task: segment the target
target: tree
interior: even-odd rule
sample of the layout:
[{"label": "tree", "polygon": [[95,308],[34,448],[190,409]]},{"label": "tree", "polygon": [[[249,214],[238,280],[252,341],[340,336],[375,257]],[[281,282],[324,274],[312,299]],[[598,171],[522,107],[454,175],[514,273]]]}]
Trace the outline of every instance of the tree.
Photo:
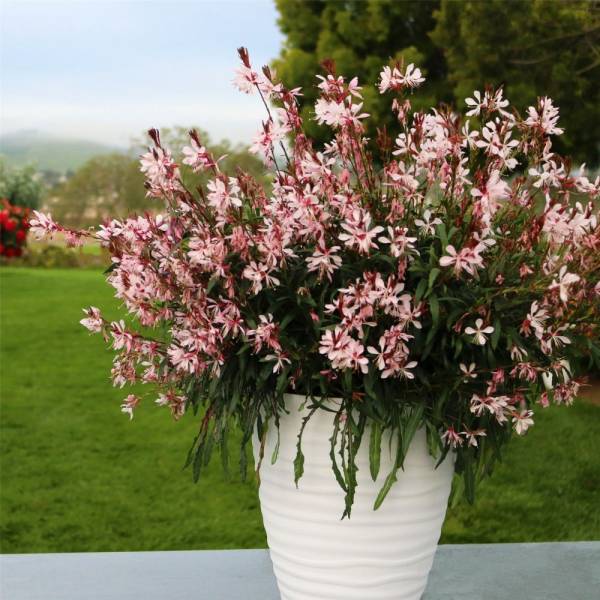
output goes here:
[{"label": "tree", "polygon": [[[436,25],[432,14],[439,5],[438,0],[428,0],[399,2],[395,0],[339,1],[315,0],[275,0],[280,14],[278,23],[286,38],[281,55],[272,65],[287,87],[303,86],[302,114],[309,134],[319,141],[327,140],[327,132],[313,121],[313,107],[317,95],[315,73],[319,72],[319,64],[326,59],[334,59],[338,75],[357,76],[364,85],[363,94],[366,109],[380,125],[384,123],[393,128],[394,121],[389,109],[389,99],[384,99],[375,87],[382,66],[403,59],[406,64],[412,62],[418,63],[431,84],[414,99],[416,108],[429,106],[436,100],[450,100],[448,86],[439,86],[446,76],[443,55],[426,34]],[[376,131],[369,131],[369,136],[374,137]]]},{"label": "tree", "polygon": [[5,198],[14,206],[21,206],[34,209],[38,207],[43,191],[43,187],[39,177],[37,176],[35,167],[31,165],[26,166],[20,169],[8,167],[3,160],[0,160],[0,200]]},{"label": "tree", "polygon": [[364,85],[365,110],[393,130],[395,124],[387,101],[380,97],[374,86],[382,66],[403,58],[405,63],[416,62],[427,78],[427,83],[413,99],[416,108],[425,108],[444,102],[451,102],[460,109],[464,108],[464,98],[488,84],[503,85],[512,104],[522,110],[535,102],[537,96],[550,95],[561,108],[562,122],[567,131],[561,141],[562,149],[580,160],[596,163],[599,157],[600,121],[597,117],[600,89],[600,6],[599,2],[539,0],[496,0],[455,2],[451,0],[398,1],[394,0],[275,0],[280,14],[278,24],[286,37],[280,57],[273,64],[287,87],[302,86],[305,94],[302,111],[304,119],[311,122],[310,133],[323,142],[326,135],[312,119],[316,95],[314,75],[323,59],[331,58],[336,62],[338,73],[347,76],[357,75]]},{"label": "tree", "polygon": [[[146,196],[144,177],[140,170],[138,155],[147,150],[145,138],[133,140],[130,154],[117,153],[93,157],[84,164],[66,181],[55,187],[49,195],[47,206],[54,218],[71,227],[81,227],[95,224],[100,220],[111,217],[123,218],[133,214],[148,211],[156,212],[164,208],[161,201]],[[226,155],[219,165],[223,172],[235,176],[237,167],[259,178],[266,172],[263,163],[242,146],[233,146],[227,141],[212,145],[207,134],[200,131],[200,137],[216,158]],[[166,147],[170,148],[175,157],[180,158],[181,148],[189,143],[188,128],[182,127],[161,130],[161,137]],[[190,188],[205,184],[209,173],[196,174],[184,165],[180,165],[185,183]]]},{"label": "tree", "polygon": [[503,85],[512,105],[520,109],[533,104],[538,96],[550,96],[561,109],[561,123],[567,131],[556,144],[579,161],[598,162],[600,146],[600,119],[597,114],[600,103],[600,3],[584,1],[559,2],[548,0],[465,2],[459,3],[443,0],[436,16],[437,24],[431,35],[434,42],[443,49],[448,66],[449,80],[454,96],[459,102],[484,84]]},{"label": "tree", "polygon": [[91,158],[74,173],[69,179],[52,190],[48,202],[48,207],[55,218],[72,227],[80,227],[95,224],[98,220],[112,216],[124,217],[131,213],[159,208],[160,202],[146,197],[144,186],[144,177],[139,171],[139,163],[134,157],[116,153]]}]

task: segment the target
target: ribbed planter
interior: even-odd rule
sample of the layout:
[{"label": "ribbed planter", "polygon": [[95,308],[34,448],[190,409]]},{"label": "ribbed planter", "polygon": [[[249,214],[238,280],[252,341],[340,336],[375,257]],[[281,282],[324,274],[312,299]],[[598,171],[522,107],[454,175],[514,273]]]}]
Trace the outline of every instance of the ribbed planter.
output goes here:
[{"label": "ribbed planter", "polygon": [[[377,482],[372,481],[369,470],[368,439],[362,444],[358,456],[358,487],[350,519],[340,520],[344,505],[344,494],[334,478],[329,457],[333,415],[325,411],[317,411],[310,420],[303,435],[304,473],[297,489],[293,480],[297,437],[304,412],[298,410],[304,400],[304,396],[286,395],[286,405],[291,414],[282,415],[280,423],[280,444],[277,462],[272,465],[270,459],[277,440],[276,428],[271,427],[267,437],[263,461],[260,470],[260,503],[271,556],[282,600],[419,600],[425,588],[445,515],[454,466],[450,457],[434,470],[435,461],[427,452],[425,432],[418,431],[409,449],[403,470],[380,508],[374,512],[373,504],[381,486],[393,463],[385,438],[382,447],[380,473]],[[258,444],[255,438],[255,456]]]}]

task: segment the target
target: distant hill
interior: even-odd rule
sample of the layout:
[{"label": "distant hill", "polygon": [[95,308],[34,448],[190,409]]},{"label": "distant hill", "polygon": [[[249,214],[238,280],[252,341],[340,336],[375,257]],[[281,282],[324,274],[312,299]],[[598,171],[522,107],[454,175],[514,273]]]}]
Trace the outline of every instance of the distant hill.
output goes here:
[{"label": "distant hill", "polygon": [[22,166],[33,162],[39,170],[50,170],[62,173],[75,169],[80,166],[93,156],[117,152],[127,152],[123,148],[113,147],[90,141],[58,137],[34,130],[26,130],[0,136],[0,153],[10,166]]}]

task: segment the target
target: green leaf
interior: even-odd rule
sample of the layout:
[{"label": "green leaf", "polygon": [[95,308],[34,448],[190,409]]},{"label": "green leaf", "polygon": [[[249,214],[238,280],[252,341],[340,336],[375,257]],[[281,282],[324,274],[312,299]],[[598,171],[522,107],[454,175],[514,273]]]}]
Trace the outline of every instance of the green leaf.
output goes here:
[{"label": "green leaf", "polygon": [[336,480],[344,492],[347,492],[347,487],[341,472],[337,463],[336,452],[336,446],[340,428],[341,415],[343,411],[341,408],[336,414],[334,418],[334,430],[330,439],[330,458],[332,462],[332,467]]},{"label": "green leaf", "polygon": [[294,481],[297,488],[298,482],[302,476],[304,472],[304,455],[301,449],[300,443],[297,446],[297,451],[296,456],[293,463],[294,467]]},{"label": "green leaf", "polygon": [[371,424],[369,451],[369,461],[371,477],[373,481],[376,481],[380,468],[381,443],[382,435],[382,428],[380,423],[374,420]]},{"label": "green leaf", "polygon": [[314,406],[310,411],[302,420],[302,424],[298,435],[296,448],[297,450],[293,465],[294,465],[294,481],[297,488],[299,479],[301,478],[304,472],[304,456],[301,449],[302,438],[304,430],[308,422],[314,413],[318,408],[318,406]]},{"label": "green leaf", "polygon": [[384,484],[379,492],[374,504],[374,510],[376,510],[380,507],[392,486],[397,480],[397,476],[398,468],[394,465],[391,471],[386,478]]},{"label": "green leaf", "polygon": [[425,293],[427,288],[427,280],[423,279],[422,278],[416,289],[415,296],[415,303],[419,302],[421,300]]},{"label": "green leaf", "polygon": [[441,272],[439,268],[433,268],[430,272],[428,280],[428,288],[430,289],[434,286],[435,281],[440,273]]},{"label": "green leaf", "polygon": [[442,248],[444,248],[445,249],[448,244],[448,238],[445,225],[446,224],[442,223],[438,225],[437,225],[436,229],[438,237],[439,237],[442,243]]},{"label": "green leaf", "polygon": [[437,296],[434,294],[432,294],[429,299],[429,303],[432,319],[433,328],[437,328],[439,321],[439,302]]},{"label": "green leaf", "polygon": [[218,282],[219,282],[219,277],[217,276],[212,276],[209,280],[206,291],[207,294],[211,294],[210,293]]},{"label": "green leaf", "polygon": [[202,464],[203,450],[204,446],[201,443],[197,448],[194,456],[193,465],[193,481],[196,482],[199,480]]},{"label": "green leaf", "polygon": [[277,440],[272,454],[271,461],[271,465],[274,465],[277,460],[280,446],[280,434],[279,427],[276,427],[277,433]]},{"label": "green leaf", "polygon": [[501,332],[501,322],[499,318],[497,318],[494,323],[494,330],[491,336],[491,345],[494,350],[497,348]]},{"label": "green leaf", "polygon": [[292,313],[287,314],[281,322],[280,325],[280,331],[283,331],[287,326],[294,318],[295,317],[295,313],[291,312]]},{"label": "green leaf", "polygon": [[289,378],[288,376],[289,372],[289,368],[286,367],[278,376],[277,378],[276,391],[276,395],[279,396],[284,393],[287,388],[289,384]]},{"label": "green leaf", "polygon": [[420,404],[413,407],[410,415],[407,421],[403,427],[401,427],[402,457],[402,462],[400,466],[402,466],[410,445],[417,430],[419,429],[424,411],[424,404]]}]

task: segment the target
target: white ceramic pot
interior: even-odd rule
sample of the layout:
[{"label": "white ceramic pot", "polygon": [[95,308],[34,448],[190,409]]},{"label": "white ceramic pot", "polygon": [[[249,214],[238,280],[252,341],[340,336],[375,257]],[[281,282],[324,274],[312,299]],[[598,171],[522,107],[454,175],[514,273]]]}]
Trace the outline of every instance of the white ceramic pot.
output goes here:
[{"label": "white ceramic pot", "polygon": [[[435,470],[435,460],[427,452],[425,432],[418,431],[408,451],[404,468],[379,509],[374,512],[373,504],[383,482],[394,462],[383,437],[380,474],[374,483],[369,472],[368,435],[363,439],[357,459],[358,485],[350,519],[340,520],[344,507],[344,494],[336,481],[331,468],[329,439],[333,430],[333,414],[319,409],[312,417],[303,433],[304,472],[297,489],[294,483],[293,461],[295,457],[297,437],[304,412],[298,410],[304,400],[304,396],[286,395],[286,405],[291,414],[282,414],[280,422],[280,444],[277,462],[272,465],[270,460],[277,440],[276,427],[269,427],[260,474],[259,498],[270,552],[282,600],[419,600],[424,591],[444,520],[454,467],[452,458],[448,458]],[[256,457],[258,443],[255,434],[253,442]]]}]

